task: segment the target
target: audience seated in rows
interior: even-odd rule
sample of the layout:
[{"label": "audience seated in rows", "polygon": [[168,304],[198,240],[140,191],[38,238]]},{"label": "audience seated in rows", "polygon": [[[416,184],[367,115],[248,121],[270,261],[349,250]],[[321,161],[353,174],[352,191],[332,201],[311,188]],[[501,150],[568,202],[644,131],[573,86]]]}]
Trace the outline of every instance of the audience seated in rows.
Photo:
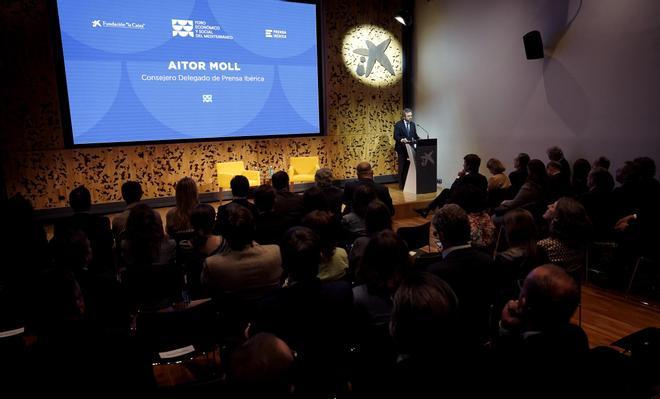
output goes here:
[{"label": "audience seated in rows", "polygon": [[[234,202],[218,209],[226,216],[218,217],[212,206],[197,203],[196,182],[186,177],[177,184],[177,205],[166,218],[173,241],[165,234],[159,214],[140,201],[140,184],[127,183],[124,195],[128,208],[113,224],[116,234],[118,281],[112,273],[98,273],[94,261],[99,256],[86,230],[72,223],[58,223],[55,236],[47,248],[43,231],[32,221],[31,206],[19,198],[2,204],[3,218],[17,228],[1,242],[10,261],[0,268],[1,331],[25,324],[29,357],[18,369],[32,363],[31,375],[19,370],[18,375],[53,386],[54,392],[71,387],[75,376],[80,395],[119,377],[108,393],[125,389],[127,382],[136,385],[139,393],[154,387],[151,363],[128,333],[134,313],[167,308],[189,297],[211,296],[224,326],[218,340],[228,354],[223,365],[228,396],[251,395],[326,397],[422,396],[471,397],[489,394],[510,397],[590,397],[583,388],[598,379],[584,378],[588,345],[584,331],[568,322],[579,304],[586,250],[591,238],[608,237],[624,247],[621,265],[642,254],[638,247],[651,248],[657,234],[659,189],[653,160],[642,157],[625,164],[618,175],[621,186],[611,193],[614,183],[601,158],[585,179],[589,191],[582,193],[586,160],[575,161],[572,180],[556,179],[576,199],[563,196],[553,203],[552,187],[547,186],[546,165],[519,153],[510,196],[515,192],[515,179],[527,172],[526,180],[512,200],[504,201],[495,220],[503,229],[495,249],[495,229],[486,212],[487,181],[478,174],[479,157],[466,155],[463,176],[436,201],[447,202],[435,213],[433,223],[443,250],[429,267],[412,261],[405,243],[392,231],[391,210],[371,177],[349,184],[342,196],[351,191],[350,212],[343,217],[343,233],[339,227],[339,189],[333,188],[331,171],[318,171],[317,185],[299,196],[288,191],[288,176],[283,171],[273,177],[274,188],[266,184],[255,189],[253,206],[242,181],[237,178]],[[568,162],[554,151],[548,169],[563,176]],[[106,368],[94,356],[99,346],[110,352]],[[74,207],[76,195],[89,196],[85,189],[76,189],[71,202]],[[549,226],[549,237],[543,232],[542,208]],[[212,234],[216,220],[224,235]],[[591,236],[590,218],[597,232]],[[90,214],[77,219],[93,220]]]}]

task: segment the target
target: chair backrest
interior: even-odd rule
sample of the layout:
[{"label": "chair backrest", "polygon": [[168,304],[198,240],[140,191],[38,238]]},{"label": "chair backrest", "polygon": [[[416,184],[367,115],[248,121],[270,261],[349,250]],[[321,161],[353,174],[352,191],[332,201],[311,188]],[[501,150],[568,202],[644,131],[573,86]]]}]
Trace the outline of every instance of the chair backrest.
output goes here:
[{"label": "chair backrest", "polygon": [[429,237],[430,233],[430,228],[431,222],[426,223],[418,226],[408,227],[401,227],[397,230],[396,234],[408,245],[408,250],[413,250],[421,248],[430,245]]},{"label": "chair backrest", "polygon": [[218,327],[219,323],[215,309],[210,299],[206,298],[155,311],[138,313],[136,320],[136,333],[143,347],[150,353],[153,363],[171,363],[191,358],[201,353],[213,351],[219,342]]},{"label": "chair backrest", "polygon": [[316,172],[316,168],[319,163],[319,156],[310,156],[308,157],[290,157],[290,164],[296,174],[312,174]]},{"label": "chair backrest", "polygon": [[216,164],[217,174],[227,174],[236,175],[240,174],[245,171],[245,166],[243,161],[235,161],[231,162],[224,162]]}]

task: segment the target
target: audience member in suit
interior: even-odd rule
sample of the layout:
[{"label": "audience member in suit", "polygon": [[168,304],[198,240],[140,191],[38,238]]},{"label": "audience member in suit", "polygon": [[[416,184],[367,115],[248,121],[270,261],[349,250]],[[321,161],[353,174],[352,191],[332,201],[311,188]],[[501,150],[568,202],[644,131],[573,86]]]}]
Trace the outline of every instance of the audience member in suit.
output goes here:
[{"label": "audience member in suit", "polygon": [[508,300],[518,298],[520,283],[534,268],[550,262],[544,250],[538,247],[537,243],[538,237],[536,225],[532,214],[525,209],[517,208],[507,213],[504,218],[505,242],[509,245],[505,250],[497,252],[495,259],[495,271],[498,281],[498,302],[502,307]]},{"label": "audience member in suit", "polygon": [[311,229],[318,234],[321,245],[321,261],[319,265],[319,269],[318,278],[322,281],[332,281],[342,279],[347,275],[349,265],[346,250],[337,246],[341,231],[340,221],[330,212],[316,210],[307,214],[302,221],[302,225]]},{"label": "audience member in suit", "polygon": [[413,273],[404,279],[394,295],[390,331],[399,354],[395,370],[382,384],[390,383],[392,386],[388,392],[390,397],[436,397],[449,398],[482,396],[478,391],[482,384],[474,384],[474,376],[484,374],[479,371],[481,362],[474,358],[474,353],[461,344],[460,329],[458,322],[461,300],[447,283],[438,277],[428,273]]},{"label": "audience member in suit", "polygon": [[125,238],[122,242],[120,250],[121,254],[119,273],[128,293],[130,302],[134,307],[148,309],[156,309],[167,306],[180,299],[182,276],[175,262],[176,258],[176,242],[165,235],[161,220],[155,217],[153,210],[147,204],[138,204],[131,209],[125,232]]},{"label": "audience member in suit", "polygon": [[360,162],[356,168],[358,180],[347,182],[344,187],[344,191],[342,200],[346,206],[344,210],[344,214],[347,214],[353,211],[353,203],[356,190],[362,186],[366,186],[372,189],[376,194],[377,198],[387,206],[392,216],[395,212],[391,196],[390,196],[388,188],[373,181],[373,171],[371,165],[367,162]]},{"label": "audience member in suit", "polygon": [[615,206],[614,199],[612,191],[614,187],[614,180],[611,174],[605,169],[601,167],[594,167],[589,174],[587,181],[588,183],[589,191],[579,196],[578,199],[585,209],[589,218],[593,223],[594,240],[602,241],[606,241],[612,238],[613,228],[617,220],[614,212]]},{"label": "audience member in suit", "polygon": [[[113,235],[116,241],[119,242],[126,227],[126,224],[131,208],[140,203],[143,193],[140,183],[136,181],[128,181],[123,183],[121,189],[122,197],[126,204],[126,209],[112,219],[112,229]],[[156,214],[157,218],[161,219],[160,214],[154,210]]]},{"label": "audience member in suit", "polygon": [[559,199],[559,198],[572,195],[570,180],[566,178],[563,171],[561,169],[561,163],[554,161],[549,161],[546,167],[548,178],[548,188],[546,194],[546,200],[553,202]]},{"label": "audience member in suit", "polygon": [[571,183],[571,193],[577,197],[585,193],[589,190],[588,185],[588,176],[590,172],[592,167],[588,160],[581,158],[574,162],[573,169],[573,173]]},{"label": "audience member in suit", "polygon": [[416,127],[413,121],[413,114],[411,109],[405,108],[402,112],[402,119],[395,123],[394,130],[395,151],[397,152],[398,158],[398,169],[399,187],[401,190],[404,186],[409,166],[409,162],[405,143],[414,142],[420,139],[416,132]]},{"label": "audience member in suit", "polygon": [[443,247],[441,260],[437,263],[430,266],[428,271],[440,277],[450,285],[458,297],[461,304],[460,313],[460,321],[465,337],[473,343],[477,344],[482,342],[487,336],[489,329],[490,306],[494,303],[495,287],[493,261],[490,255],[470,245],[471,234],[468,217],[465,211],[455,204],[447,204],[438,210],[434,216],[433,223],[440,241]]},{"label": "audience member in suit", "polygon": [[[349,267],[351,271],[351,276],[355,277],[355,273],[360,263],[365,251],[367,245],[372,237],[381,232],[387,230],[392,231],[392,220],[388,209],[385,204],[378,200],[373,200],[368,204],[365,216],[365,220],[366,236],[359,237],[354,240],[350,249],[349,258]],[[360,281],[358,277],[357,281]]]},{"label": "audience member in suit", "polygon": [[511,183],[511,196],[515,197],[520,189],[527,180],[528,172],[527,166],[530,161],[530,156],[525,153],[519,153],[517,157],[514,160],[514,170],[509,174],[509,178]]},{"label": "audience member in suit", "polygon": [[294,384],[294,366],[295,358],[294,353],[284,341],[269,333],[258,333],[246,341],[231,353],[227,370],[227,381],[229,392],[229,398],[271,398],[278,399],[292,397],[295,391]]},{"label": "audience member in suit", "polygon": [[336,384],[340,381],[345,381],[340,373],[340,366],[345,365],[344,350],[349,338],[351,313],[353,300],[350,282],[343,280],[323,282],[318,279],[318,267],[321,260],[321,244],[319,238],[311,229],[303,227],[295,227],[288,230],[281,244],[282,262],[288,276],[287,285],[262,301],[261,316],[255,324],[257,331],[270,332],[281,338],[302,355],[303,363],[300,369],[307,386],[301,387],[302,397],[308,397],[314,394],[326,394],[336,389]]},{"label": "audience member in suit", "polygon": [[109,218],[102,216],[94,215],[90,213],[91,205],[91,195],[88,189],[84,186],[80,186],[71,191],[69,198],[69,202],[70,206],[73,211],[73,215],[62,221],[55,224],[54,232],[54,236],[58,236],[70,230],[82,230],[90,241],[92,246],[92,252],[97,255],[89,268],[95,273],[111,273],[113,264],[113,236]]},{"label": "audience member in suit", "polygon": [[[545,200],[545,193],[547,189],[547,182],[548,178],[545,166],[542,161],[535,159],[528,162],[528,176],[526,181],[513,199],[503,201],[498,209],[497,208],[495,214],[502,214],[509,210],[521,207],[529,206],[535,204],[544,204]],[[497,225],[502,223],[495,222]]]},{"label": "audience member in suit", "polygon": [[344,215],[341,222],[343,235],[348,243],[353,242],[357,237],[366,236],[366,231],[365,218],[368,205],[377,198],[376,193],[372,187],[367,185],[360,185],[352,192],[354,193],[353,202],[350,213]]},{"label": "audience member in suit", "polygon": [[255,218],[255,241],[260,244],[264,245],[269,244],[278,244],[283,236],[286,230],[292,226],[291,220],[284,216],[275,212],[273,208],[275,203],[276,193],[272,186],[268,185],[260,185],[254,192],[254,200],[257,211]]},{"label": "audience member in suit", "polygon": [[442,191],[427,207],[414,210],[426,219],[429,212],[441,207],[451,201],[456,193],[467,185],[472,185],[487,193],[488,185],[488,181],[485,176],[479,173],[479,169],[481,162],[480,156],[474,154],[467,154],[464,158],[463,170],[459,171],[458,176],[450,188]]},{"label": "audience member in suit", "polygon": [[232,201],[228,204],[223,205],[218,208],[216,223],[214,231],[218,234],[222,234],[225,224],[226,226],[227,208],[230,204],[236,204],[246,208],[256,216],[257,212],[256,206],[247,199],[249,191],[249,181],[245,176],[237,175],[231,179],[230,184],[232,195]]},{"label": "audience member in suit", "polygon": [[199,203],[197,186],[194,180],[189,177],[184,177],[176,183],[175,189],[176,205],[167,212],[166,217],[166,232],[170,237],[174,237],[178,234],[192,232],[192,227],[190,221],[190,216],[194,207]]},{"label": "audience member in suit", "polygon": [[325,198],[330,211],[337,216],[341,216],[342,201],[343,191],[339,188],[333,185],[334,176],[329,168],[322,168],[315,172],[315,182],[317,187],[320,188]]},{"label": "audience member in suit", "polygon": [[286,217],[291,221],[291,225],[297,225],[300,221],[305,212],[305,209],[303,199],[300,195],[290,192],[289,187],[289,177],[287,173],[283,171],[279,171],[272,175],[272,184],[276,192],[276,197],[274,207],[274,211],[279,214]]},{"label": "audience member in suit", "polygon": [[236,204],[230,204],[227,208],[227,223],[224,230],[224,237],[227,241],[229,247],[225,252],[208,257],[203,267],[202,278],[202,284],[212,296],[218,298],[227,295],[246,301],[257,300],[279,287],[282,271],[280,251],[277,245],[260,245],[254,241],[255,231],[254,219],[251,211],[244,207]]},{"label": "audience member in suit", "polygon": [[[543,398],[572,397],[587,397],[581,390],[584,378],[585,358],[589,349],[587,337],[581,328],[570,323],[570,319],[576,310],[580,299],[578,286],[574,279],[563,270],[555,265],[544,265],[533,270],[524,281],[519,299],[508,302],[502,311],[500,326],[500,335],[494,343],[496,358],[500,360],[497,366],[501,390],[507,397],[522,398],[534,397]],[[514,369],[516,373],[515,382],[510,378],[510,374]],[[552,378],[552,383],[548,383],[548,378]]]},{"label": "audience member in suit", "polygon": [[561,267],[578,282],[582,281],[585,270],[585,257],[587,248],[592,236],[592,226],[585,209],[579,202],[569,197],[563,197],[549,206],[543,217],[549,223],[550,231],[550,236],[537,243],[547,254],[550,262]]},{"label": "audience member in suit", "polygon": [[569,162],[565,158],[562,149],[556,146],[548,148],[547,154],[549,161],[553,161],[557,162],[561,165],[560,169],[563,177],[569,185],[570,184],[571,178],[571,171]]}]

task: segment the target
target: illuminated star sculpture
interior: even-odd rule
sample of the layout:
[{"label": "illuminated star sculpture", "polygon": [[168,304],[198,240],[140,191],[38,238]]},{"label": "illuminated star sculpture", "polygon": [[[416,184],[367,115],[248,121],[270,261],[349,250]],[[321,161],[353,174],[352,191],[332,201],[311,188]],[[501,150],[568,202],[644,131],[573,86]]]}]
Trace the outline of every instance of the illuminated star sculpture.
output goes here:
[{"label": "illuminated star sculpture", "polygon": [[384,54],[392,40],[389,38],[377,45],[367,39],[366,43],[368,48],[363,48],[355,49],[353,52],[363,57],[367,57],[367,62],[365,74],[365,78],[369,76],[377,60],[391,75],[396,75],[389,58]]}]

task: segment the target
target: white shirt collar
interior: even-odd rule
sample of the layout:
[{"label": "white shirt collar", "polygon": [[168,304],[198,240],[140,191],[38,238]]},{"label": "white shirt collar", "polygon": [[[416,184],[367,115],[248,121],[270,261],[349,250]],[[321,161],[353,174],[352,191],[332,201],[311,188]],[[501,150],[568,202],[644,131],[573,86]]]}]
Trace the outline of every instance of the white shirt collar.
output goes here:
[{"label": "white shirt collar", "polygon": [[458,250],[469,248],[471,247],[471,244],[469,242],[468,244],[455,246],[450,247],[446,248],[442,251],[442,255],[443,259],[447,257],[451,252]]}]

